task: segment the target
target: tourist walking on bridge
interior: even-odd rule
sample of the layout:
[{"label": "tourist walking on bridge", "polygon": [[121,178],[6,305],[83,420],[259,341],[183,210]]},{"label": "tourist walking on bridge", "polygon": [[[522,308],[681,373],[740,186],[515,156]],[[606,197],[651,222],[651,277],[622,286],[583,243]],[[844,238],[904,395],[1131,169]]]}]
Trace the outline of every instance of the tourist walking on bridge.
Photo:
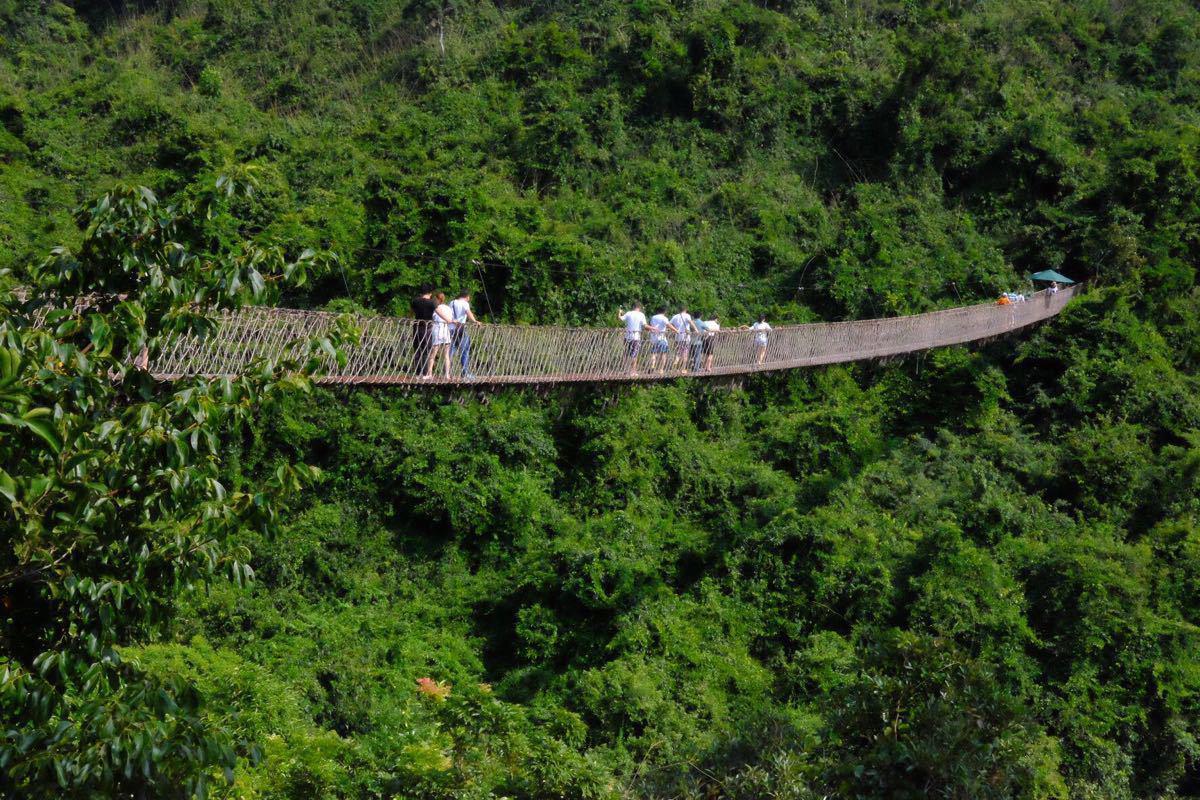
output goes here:
[{"label": "tourist walking on bridge", "polygon": [[432,317],[437,304],[431,297],[433,289],[429,284],[421,287],[419,295],[410,302],[413,316],[417,321],[413,328],[413,352],[412,375],[423,375],[426,370],[430,347],[430,329]]},{"label": "tourist walking on bridge", "polygon": [[625,348],[626,366],[632,376],[637,376],[637,358],[640,350],[642,330],[648,326],[647,318],[643,312],[641,303],[635,303],[630,311],[619,310],[618,314],[620,321],[624,323],[625,329]]},{"label": "tourist walking on bridge", "polygon": [[460,361],[462,378],[469,380],[474,378],[470,370],[470,358],[471,338],[467,330],[467,323],[480,324],[474,315],[470,305],[470,291],[464,290],[449,304],[456,324],[452,333],[451,354],[457,354]]},{"label": "tourist walking on bridge", "polygon": [[769,342],[769,333],[772,329],[766,318],[766,315],[761,315],[758,321],[748,329],[755,332],[755,342],[757,350],[755,365],[760,365],[764,362]]},{"label": "tourist walking on bridge", "polygon": [[649,324],[651,343],[650,372],[657,371],[660,375],[664,374],[670,357],[670,347],[667,337],[667,331],[678,332],[666,314],[667,309],[664,305],[650,320]]},{"label": "tourist walking on bridge", "polygon": [[445,293],[438,292],[433,299],[437,301],[431,317],[432,328],[431,333],[431,347],[424,376],[425,380],[432,378],[435,363],[439,360],[443,362],[445,378],[450,379],[449,347],[451,340],[451,328],[454,323],[454,317],[450,306],[445,303]]},{"label": "tourist walking on bridge", "polygon": [[694,321],[685,304],[670,320],[670,324],[676,333],[676,355],[673,366],[674,371],[687,371],[689,350],[693,334],[698,331]]},{"label": "tourist walking on bridge", "polygon": [[711,320],[697,320],[698,337],[693,345],[693,371],[707,371],[711,370],[715,352],[717,334],[721,331],[718,318],[715,314]]},{"label": "tourist walking on bridge", "polygon": [[688,369],[692,372],[696,372],[700,371],[703,360],[703,352],[706,324],[703,319],[698,316],[693,319],[694,332],[690,339],[689,351],[689,364]]}]

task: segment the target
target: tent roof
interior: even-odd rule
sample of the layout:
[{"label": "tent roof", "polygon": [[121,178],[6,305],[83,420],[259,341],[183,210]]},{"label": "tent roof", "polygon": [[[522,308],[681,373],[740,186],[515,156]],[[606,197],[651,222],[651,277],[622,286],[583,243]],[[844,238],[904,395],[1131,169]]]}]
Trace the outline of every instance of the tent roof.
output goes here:
[{"label": "tent roof", "polygon": [[1073,284],[1075,281],[1053,270],[1045,270],[1034,273],[1029,276],[1031,280],[1048,281],[1055,281],[1060,283]]}]

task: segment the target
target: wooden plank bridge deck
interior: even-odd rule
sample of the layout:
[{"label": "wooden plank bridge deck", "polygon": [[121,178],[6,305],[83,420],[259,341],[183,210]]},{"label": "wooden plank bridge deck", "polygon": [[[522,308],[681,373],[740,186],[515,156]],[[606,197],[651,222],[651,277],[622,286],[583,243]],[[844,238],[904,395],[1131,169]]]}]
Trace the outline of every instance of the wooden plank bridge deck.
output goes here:
[{"label": "wooden plank bridge deck", "polygon": [[[1040,291],[1024,302],[1007,305],[987,303],[901,317],[781,326],[771,331],[764,360],[757,364],[758,348],[753,331],[724,330],[714,336],[712,369],[701,371],[666,370],[664,374],[649,371],[650,341],[643,341],[635,375],[629,370],[622,328],[582,328],[488,324],[466,328],[470,341],[470,377],[464,375],[458,358],[452,355],[450,378],[435,364],[435,377],[426,380],[413,368],[415,343],[428,329],[428,323],[400,317],[362,316],[355,321],[361,332],[360,342],[348,349],[344,365],[329,364],[327,370],[315,377],[316,383],[364,385],[487,385],[651,381],[689,377],[732,376],[886,357],[991,338],[1027,327],[1058,314],[1078,290],[1070,286],[1055,293]],[[149,369],[163,381],[198,375],[216,376],[240,374],[257,360],[278,356],[290,344],[308,339],[332,328],[339,315],[323,312],[268,308],[247,308],[221,316],[215,336],[178,340],[153,359]],[[669,334],[671,365],[679,349]]]}]

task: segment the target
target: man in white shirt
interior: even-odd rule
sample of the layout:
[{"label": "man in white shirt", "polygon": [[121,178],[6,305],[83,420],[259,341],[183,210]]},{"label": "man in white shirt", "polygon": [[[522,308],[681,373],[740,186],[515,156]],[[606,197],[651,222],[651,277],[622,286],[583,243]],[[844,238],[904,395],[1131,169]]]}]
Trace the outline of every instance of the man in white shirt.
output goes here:
[{"label": "man in white shirt", "polygon": [[480,324],[474,315],[470,305],[470,292],[464,289],[450,304],[451,311],[455,322],[452,338],[451,353],[457,352],[459,356],[463,378],[470,380],[474,377],[470,371],[470,355],[471,339],[466,328],[467,323]]},{"label": "man in white shirt", "polygon": [[653,373],[656,369],[660,375],[665,374],[670,348],[667,337],[667,331],[678,332],[666,315],[667,307],[661,307],[658,312],[650,319],[649,324],[651,347],[650,369]]},{"label": "man in white shirt", "polygon": [[630,311],[619,310],[619,320],[624,323],[625,329],[626,358],[627,366],[631,375],[637,376],[637,359],[641,344],[641,335],[642,329],[648,327],[647,319],[640,303],[635,303]]},{"label": "man in white shirt", "polygon": [[670,325],[676,334],[675,338],[677,353],[673,366],[674,370],[686,369],[687,365],[689,347],[692,336],[692,332],[696,330],[696,325],[686,306],[683,306],[679,312],[670,319]]}]

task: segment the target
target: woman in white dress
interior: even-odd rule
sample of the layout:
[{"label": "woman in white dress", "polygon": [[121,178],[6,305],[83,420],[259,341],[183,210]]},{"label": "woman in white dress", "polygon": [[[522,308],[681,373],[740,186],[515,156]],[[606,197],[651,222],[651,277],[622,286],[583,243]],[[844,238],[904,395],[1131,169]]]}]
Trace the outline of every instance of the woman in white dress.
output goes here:
[{"label": "woman in white dress", "polygon": [[431,348],[423,379],[432,379],[434,366],[440,358],[444,366],[444,374],[447,379],[451,378],[450,369],[449,348],[451,340],[451,328],[454,322],[454,316],[450,307],[445,300],[445,293],[438,292],[433,296],[437,303],[431,317]]}]

